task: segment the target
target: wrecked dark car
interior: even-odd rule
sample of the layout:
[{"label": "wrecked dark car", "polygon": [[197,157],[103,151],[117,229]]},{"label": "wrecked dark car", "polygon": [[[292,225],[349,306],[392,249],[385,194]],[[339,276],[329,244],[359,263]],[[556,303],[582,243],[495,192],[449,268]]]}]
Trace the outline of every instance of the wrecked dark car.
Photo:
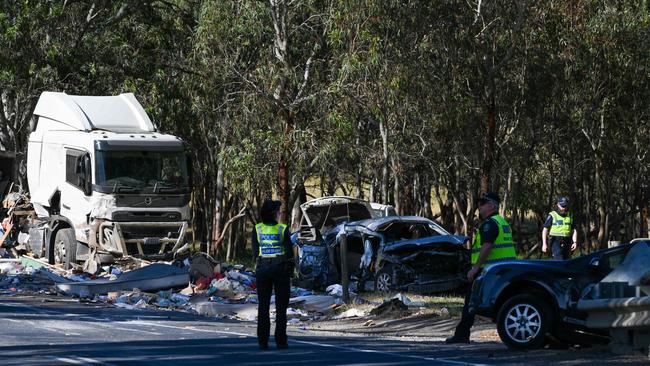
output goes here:
[{"label": "wrecked dark car", "polygon": [[[347,236],[348,263],[351,273],[356,273],[360,288],[364,288],[365,281],[373,281],[375,291],[405,291],[429,294],[449,291],[459,289],[467,285],[466,274],[469,269],[470,260],[468,251],[464,245],[468,238],[463,236],[451,235],[436,223],[423,217],[407,216],[392,216],[347,223],[342,230]],[[335,252],[334,259],[340,258],[340,248],[338,239],[331,244]],[[340,268],[339,260],[335,260],[336,266]]]},{"label": "wrecked dark car", "polygon": [[299,248],[298,275],[298,284],[303,287],[322,289],[330,284],[339,282],[341,270],[340,235],[347,234],[347,260],[348,272],[357,280],[358,288],[362,290],[366,288],[366,283],[373,283],[375,289],[381,291],[403,290],[425,293],[437,293],[461,288],[467,284],[465,275],[469,267],[469,253],[464,244],[468,238],[450,234],[433,221],[420,217],[384,216],[394,211],[389,205],[377,210],[378,205],[347,197],[328,197],[315,200],[302,205],[303,217],[300,231],[294,234],[293,239]]},{"label": "wrecked dark car", "polygon": [[[584,344],[607,343],[607,331],[587,327],[587,312],[580,310],[577,305],[580,300],[591,287],[600,281],[622,263],[633,244],[626,244],[590,253],[580,257],[568,260],[522,260],[497,263],[486,268],[473,284],[470,306],[475,314],[491,318],[497,325],[497,330],[501,339],[508,347],[518,349],[528,349],[540,347],[547,343],[559,341],[570,344]],[[640,245],[649,245],[647,241]]]}]

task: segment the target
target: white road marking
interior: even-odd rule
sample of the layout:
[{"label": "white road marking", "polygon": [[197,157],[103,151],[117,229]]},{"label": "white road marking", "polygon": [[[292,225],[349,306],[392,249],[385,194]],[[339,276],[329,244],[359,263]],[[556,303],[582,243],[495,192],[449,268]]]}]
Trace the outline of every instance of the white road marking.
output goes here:
[{"label": "white road marking", "polygon": [[[329,348],[333,348],[352,352],[369,353],[373,353],[413,359],[414,359],[459,365],[474,366],[487,366],[483,364],[452,360],[448,358],[440,358],[410,355],[384,351],[355,348],[310,341],[306,341],[291,339],[291,343],[298,343]],[[226,331],[199,329],[192,327],[182,327],[159,324],[142,321],[131,321],[131,323],[154,326],[165,328],[184,330],[192,330],[202,332],[241,336],[249,338],[255,338],[252,335],[243,333]]]},{"label": "white road marking", "polygon": [[53,360],[69,364],[80,365],[90,365],[113,366],[117,366],[109,363],[102,362],[98,360],[86,357],[73,357],[75,358],[67,357],[49,357]]},{"label": "white road marking", "polygon": [[[112,329],[119,330],[134,332],[143,333],[152,335],[156,335],[161,336],[165,334],[163,333],[161,333],[144,330],[127,328],[117,327],[106,325],[108,328]],[[99,325],[104,326],[106,326],[105,325],[101,324]]]}]

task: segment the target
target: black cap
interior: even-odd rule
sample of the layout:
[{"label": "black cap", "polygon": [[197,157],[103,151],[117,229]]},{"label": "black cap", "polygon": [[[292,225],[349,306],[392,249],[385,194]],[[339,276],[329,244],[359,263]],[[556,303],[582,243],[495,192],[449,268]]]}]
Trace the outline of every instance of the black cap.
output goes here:
[{"label": "black cap", "polygon": [[281,207],[281,203],[280,201],[267,199],[263,204],[260,210],[260,214],[262,215],[266,213],[271,213],[275,212]]},{"label": "black cap", "polygon": [[564,208],[568,207],[569,203],[569,201],[567,197],[561,196],[563,197],[559,197],[557,203],[558,205]]},{"label": "black cap", "polygon": [[481,205],[488,202],[493,202],[499,205],[500,201],[500,200],[497,194],[492,192],[487,192],[483,194],[482,195],[479,201],[479,205]]}]

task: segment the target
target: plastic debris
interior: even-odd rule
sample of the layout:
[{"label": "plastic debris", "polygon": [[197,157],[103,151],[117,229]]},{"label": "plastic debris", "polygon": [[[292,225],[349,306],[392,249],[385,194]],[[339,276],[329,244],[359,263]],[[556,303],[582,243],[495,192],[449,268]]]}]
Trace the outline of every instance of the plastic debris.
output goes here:
[{"label": "plastic debris", "polygon": [[366,316],[366,312],[362,310],[355,308],[351,308],[338,315],[334,316],[333,319],[343,319],[353,317],[364,317]]},{"label": "plastic debris", "polygon": [[424,301],[413,301],[410,299],[405,295],[401,293],[397,293],[393,298],[402,301],[406,306],[411,307],[423,307],[426,305]]}]

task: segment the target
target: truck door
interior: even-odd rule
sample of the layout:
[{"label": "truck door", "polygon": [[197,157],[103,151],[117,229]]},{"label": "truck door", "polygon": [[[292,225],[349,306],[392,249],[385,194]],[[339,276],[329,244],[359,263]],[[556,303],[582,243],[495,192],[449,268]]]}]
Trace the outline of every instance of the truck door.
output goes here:
[{"label": "truck door", "polygon": [[92,191],[90,154],[86,151],[74,149],[66,148],[65,168],[66,170],[66,181],[61,188],[61,215],[67,218],[73,223],[77,239],[82,241],[87,242],[85,231],[87,227],[88,216],[91,210],[90,200]]}]

